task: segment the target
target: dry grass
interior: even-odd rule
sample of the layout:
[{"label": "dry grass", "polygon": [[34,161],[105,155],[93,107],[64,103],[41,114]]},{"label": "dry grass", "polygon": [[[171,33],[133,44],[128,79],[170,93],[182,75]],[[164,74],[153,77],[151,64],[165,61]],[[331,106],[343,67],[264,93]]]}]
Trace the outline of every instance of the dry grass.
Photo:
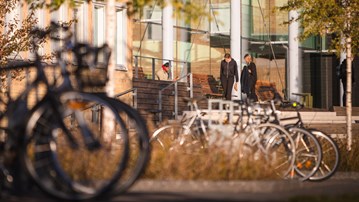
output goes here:
[{"label": "dry grass", "polygon": [[353,150],[349,151],[346,148],[347,144],[346,139],[338,140],[337,141],[339,148],[341,157],[340,162],[340,164],[338,170],[340,171],[355,172],[359,172],[359,137],[355,137],[354,135],[352,149]]},{"label": "dry grass", "polygon": [[[271,168],[266,165],[264,160],[254,160],[253,155],[246,158],[240,158],[239,155],[232,154],[220,147],[213,147],[206,149],[194,149],[190,150],[182,148],[170,151],[165,151],[157,145],[153,145],[151,159],[144,176],[145,178],[154,179],[172,179],[195,180],[199,179],[212,180],[232,180],[241,179],[245,180],[268,179],[274,179],[279,178]],[[338,171],[359,171],[359,137],[353,140],[353,147],[351,151],[346,151],[346,140],[336,140],[340,149],[340,163]],[[329,162],[330,158],[326,157]]]},{"label": "dry grass", "polygon": [[190,148],[176,148],[175,150],[165,151],[161,148],[153,145],[151,160],[144,176],[145,178],[154,179],[171,179],[194,180],[202,179],[205,180],[224,180],[247,179],[274,179],[278,177],[268,165],[264,164],[264,159],[262,158],[255,160],[253,156],[249,156],[246,158],[241,157],[232,153],[232,154],[220,147],[211,147],[206,149]]}]

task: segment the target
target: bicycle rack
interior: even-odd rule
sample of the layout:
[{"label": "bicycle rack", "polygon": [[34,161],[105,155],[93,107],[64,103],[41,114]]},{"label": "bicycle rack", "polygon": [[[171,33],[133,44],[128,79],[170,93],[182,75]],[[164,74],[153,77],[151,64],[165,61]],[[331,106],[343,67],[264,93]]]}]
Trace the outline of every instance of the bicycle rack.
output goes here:
[{"label": "bicycle rack", "polygon": [[[234,122],[234,118],[235,108],[239,105],[230,100],[214,99],[209,99],[208,102],[208,114],[209,118],[208,123],[208,127],[211,129],[218,129],[220,130],[228,126],[228,125],[232,127]],[[218,106],[218,109],[214,109],[217,108],[213,106]]]}]

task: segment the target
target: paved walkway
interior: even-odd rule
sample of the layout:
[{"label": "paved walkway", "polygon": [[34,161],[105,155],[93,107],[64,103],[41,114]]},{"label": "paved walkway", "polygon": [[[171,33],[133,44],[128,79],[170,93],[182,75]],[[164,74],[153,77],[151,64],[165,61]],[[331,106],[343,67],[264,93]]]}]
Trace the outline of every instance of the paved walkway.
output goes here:
[{"label": "paved walkway", "polygon": [[[295,199],[301,201],[305,200],[297,197],[310,196],[325,196],[331,198],[335,201],[345,195],[354,197],[353,201],[359,201],[359,173],[349,173],[339,172],[330,179],[322,182],[302,182],[291,180],[274,180],[228,181],[192,181],[170,180],[140,180],[125,194],[115,196],[110,199],[101,199],[96,201],[127,202],[188,202],[192,201],[197,202],[220,202],[251,201],[287,201]],[[22,197],[9,197],[1,199],[1,202],[18,202],[23,201],[30,202],[55,201],[39,193],[32,196]]]},{"label": "paved walkway", "polygon": [[344,194],[347,195],[355,195],[359,202],[359,173],[349,173],[339,172],[330,179],[322,182],[301,182],[293,180],[275,180],[227,181],[163,181],[141,180],[131,188],[128,195],[116,197],[111,201],[136,201],[136,196],[141,198],[141,200],[150,202],[159,201],[207,201],[211,202],[216,201],[220,201],[224,202],[229,201],[287,201],[295,197],[308,196],[316,196],[339,197]]},{"label": "paved walkway", "polygon": [[[305,188],[319,188],[338,183],[347,182],[359,182],[359,173],[355,173],[337,172],[331,179],[321,182],[302,182],[295,180],[251,180],[229,181],[207,181],[203,180],[197,181],[166,180],[157,181],[151,180],[140,180],[140,182],[135,184],[130,190],[133,191],[147,191],[174,192],[210,192],[214,191],[221,192],[241,193],[241,192],[264,193],[269,193],[277,191],[288,191]],[[359,192],[359,185],[358,190]]]}]

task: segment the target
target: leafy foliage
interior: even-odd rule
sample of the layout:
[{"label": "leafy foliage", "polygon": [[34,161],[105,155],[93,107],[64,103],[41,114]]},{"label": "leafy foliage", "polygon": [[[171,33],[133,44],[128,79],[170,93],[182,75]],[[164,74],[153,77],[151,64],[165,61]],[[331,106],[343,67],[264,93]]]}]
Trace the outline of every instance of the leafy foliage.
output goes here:
[{"label": "leafy foliage", "polygon": [[[37,23],[37,19],[35,16],[35,9],[29,9],[26,15],[27,16],[23,16],[21,22],[18,16],[14,15],[12,19],[9,14],[15,10],[19,4],[21,0],[7,0],[5,1],[0,1],[0,29],[2,32],[0,35],[0,65],[8,64],[6,63],[17,58],[20,52],[31,50],[32,48],[30,38],[31,32],[33,28]],[[11,79],[22,80],[24,77],[21,70],[15,70],[10,72]],[[1,71],[0,75],[1,85],[0,87],[3,92],[6,88],[6,78],[7,72]]]},{"label": "leafy foliage", "polygon": [[351,37],[352,39],[352,48],[354,53],[358,53],[359,43],[359,1],[355,0],[288,0],[287,4],[278,9],[288,11],[293,10],[297,10],[300,16],[296,19],[290,19],[289,23],[292,21],[300,21],[303,31],[300,37],[302,40],[314,35],[318,35],[322,36],[327,35],[332,35],[332,48],[336,50],[338,55],[341,51],[345,50],[345,45],[341,41],[344,36],[344,38]]},{"label": "leafy foliage", "polygon": [[0,64],[4,64],[10,59],[16,58],[17,54],[23,51],[27,51],[31,48],[30,43],[30,33],[34,26],[37,22],[37,18],[35,16],[35,10],[29,8],[28,14],[20,21],[18,16],[16,16],[12,19],[5,20],[7,15],[14,10],[19,2],[19,0],[9,0],[5,1],[0,1],[0,30],[4,30],[0,36]]},{"label": "leafy foliage", "polygon": [[[183,17],[188,24],[191,21],[197,21],[200,17],[205,16],[209,19],[211,19],[209,14],[201,4],[195,3],[195,1],[189,0],[170,0],[173,6],[175,12],[178,17]],[[162,7],[166,6],[166,0],[116,0],[117,2],[121,2],[125,3],[129,9],[128,15],[132,15],[138,13],[146,6],[155,5]],[[50,1],[44,0],[24,0],[28,3],[32,3],[33,6],[37,8],[41,8],[45,7],[51,10],[57,10],[61,5],[65,3],[69,3],[69,5],[74,6],[75,4],[75,0],[54,0]],[[83,0],[88,2],[91,0]],[[103,0],[101,1],[107,1]]]}]

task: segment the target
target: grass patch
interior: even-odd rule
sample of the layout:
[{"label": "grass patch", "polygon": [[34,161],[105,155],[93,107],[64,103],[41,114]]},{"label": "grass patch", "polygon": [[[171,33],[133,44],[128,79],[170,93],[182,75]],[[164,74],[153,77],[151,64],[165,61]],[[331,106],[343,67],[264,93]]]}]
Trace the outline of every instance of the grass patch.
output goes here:
[{"label": "grass patch", "polygon": [[[248,156],[245,158],[241,157],[237,154],[231,153],[231,154],[222,147],[213,147],[205,149],[194,149],[187,151],[180,149],[169,151],[165,151],[160,147],[153,145],[150,161],[145,173],[144,178],[151,179],[172,179],[195,180],[199,179],[208,180],[245,180],[268,179],[279,179],[280,177],[275,174],[274,170],[267,165],[263,159],[257,161],[253,156]],[[358,172],[359,170],[359,138],[355,138],[353,141],[353,146],[351,151],[347,151],[346,146],[346,139],[340,140],[336,139],[340,150],[340,163],[337,171]],[[330,162],[330,157],[326,157]]]},{"label": "grass patch", "polygon": [[195,180],[199,179],[212,180],[222,180],[245,179],[273,179],[278,177],[259,160],[241,159],[235,157],[231,157],[224,153],[217,151],[204,150],[194,154],[190,154],[179,151],[174,151],[166,153],[158,150],[157,151],[153,151],[152,156],[144,177],[152,179],[174,179]]},{"label": "grass patch", "polygon": [[348,151],[346,147],[347,145],[347,141],[346,139],[336,140],[338,144],[340,152],[341,157],[339,166],[338,171],[353,172],[359,172],[359,137],[353,137],[352,151]]},{"label": "grass patch", "polygon": [[194,180],[202,179],[203,180],[224,180],[247,179],[277,179],[278,177],[273,170],[266,163],[262,163],[266,161],[261,157],[252,155],[245,157],[241,157],[237,154],[229,152],[223,148],[217,147],[212,147],[205,149],[198,149],[198,147],[190,148],[184,148],[180,147],[170,151],[166,151],[158,146],[153,146],[152,150],[151,159],[145,173],[144,178],[151,179],[171,179]]}]

